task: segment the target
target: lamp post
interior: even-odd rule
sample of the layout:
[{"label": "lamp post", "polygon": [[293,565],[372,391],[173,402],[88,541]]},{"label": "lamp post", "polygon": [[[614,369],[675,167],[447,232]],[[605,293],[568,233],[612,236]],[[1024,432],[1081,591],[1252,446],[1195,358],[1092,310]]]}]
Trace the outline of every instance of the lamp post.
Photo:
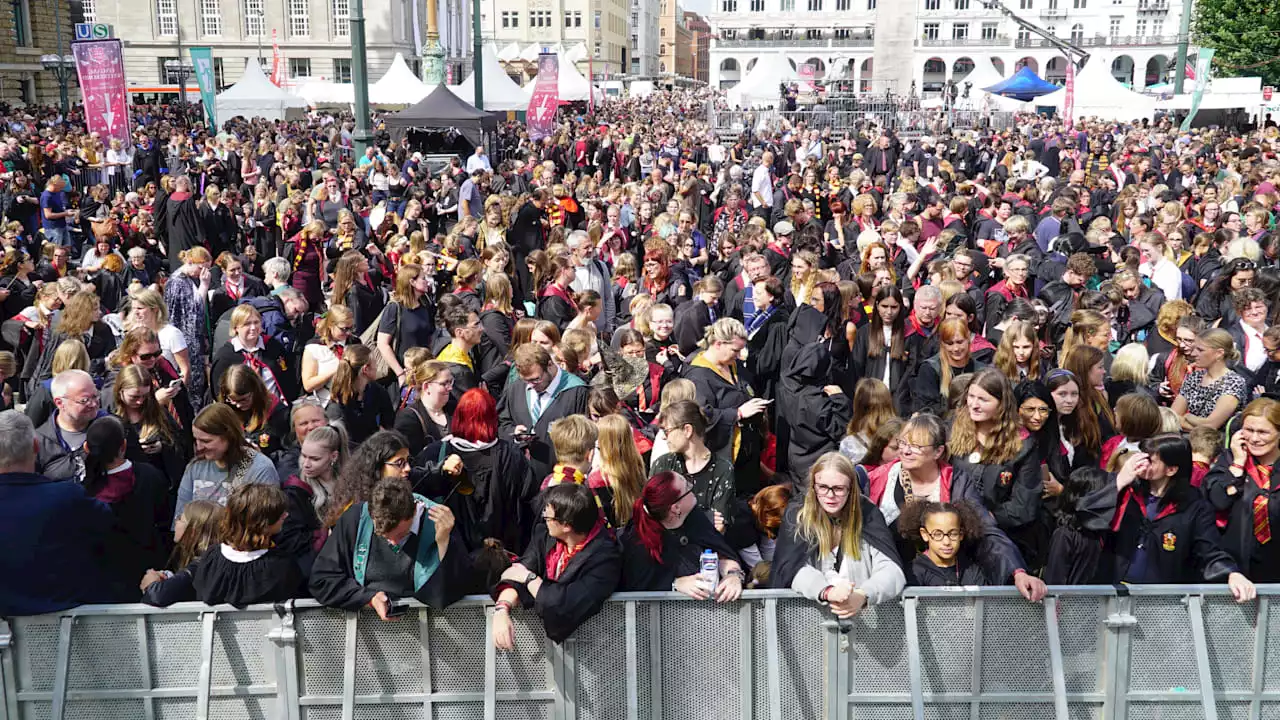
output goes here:
[{"label": "lamp post", "polygon": [[352,63],[355,115],[355,130],[353,140],[355,157],[362,157],[373,136],[370,130],[370,111],[368,97],[368,74],[366,50],[365,21],[363,10],[363,0],[352,0],[350,7],[349,22],[352,45]]},{"label": "lamp post", "polygon": [[258,17],[260,21],[260,25],[258,29],[257,38],[258,53],[259,65],[261,66],[263,58],[263,47],[262,42],[266,24],[266,13],[260,10],[258,13]]},{"label": "lamp post", "polygon": [[52,72],[59,85],[61,113],[65,119],[69,111],[69,83],[76,66],[74,57],[70,55],[63,56],[58,54],[49,54],[41,56],[40,61],[43,68]]},{"label": "lamp post", "polygon": [[182,105],[183,116],[186,117],[189,110],[186,91],[186,83],[188,79],[194,71],[193,65],[180,59],[176,60],[171,59],[164,61],[163,65],[169,80],[173,83],[173,78],[176,77],[176,81],[179,87],[180,101]]}]

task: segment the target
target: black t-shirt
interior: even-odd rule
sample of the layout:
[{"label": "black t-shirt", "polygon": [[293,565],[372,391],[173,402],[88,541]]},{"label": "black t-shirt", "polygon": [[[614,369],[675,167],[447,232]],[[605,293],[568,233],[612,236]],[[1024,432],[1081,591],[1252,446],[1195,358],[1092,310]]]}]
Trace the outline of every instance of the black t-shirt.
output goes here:
[{"label": "black t-shirt", "polygon": [[[378,332],[393,335],[393,346],[398,358],[402,359],[406,350],[413,347],[430,347],[435,330],[434,306],[424,301],[416,308],[409,310],[393,300],[382,315]],[[397,323],[400,329],[397,334]]]}]

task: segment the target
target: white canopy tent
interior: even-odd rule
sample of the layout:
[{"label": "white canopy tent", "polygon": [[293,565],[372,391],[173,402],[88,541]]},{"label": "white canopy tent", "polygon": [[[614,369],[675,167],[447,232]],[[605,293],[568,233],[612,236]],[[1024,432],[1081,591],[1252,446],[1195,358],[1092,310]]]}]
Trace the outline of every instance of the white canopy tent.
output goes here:
[{"label": "white canopy tent", "polygon": [[309,106],[306,100],[275,85],[264,75],[257,59],[249,58],[239,81],[216,97],[216,122],[220,127],[225,121],[237,116],[249,118],[260,117],[270,120],[295,119],[301,118]]},{"label": "white canopy tent", "polygon": [[[484,111],[523,111],[527,109],[530,98],[530,93],[515,83],[506,73],[493,46],[487,43],[482,47],[483,93]],[[448,88],[457,96],[468,103],[474,105],[474,72],[460,83]]]},{"label": "white canopy tent", "polygon": [[[1211,79],[1202,99],[1199,110],[1226,110],[1242,108],[1252,113],[1257,113],[1260,107],[1266,104],[1262,94],[1262,78],[1256,77],[1218,78]],[[1187,92],[1181,95],[1176,95],[1159,103],[1158,107],[1173,110],[1187,110],[1191,107],[1195,82],[1189,81],[1186,85]]]},{"label": "white canopy tent", "polygon": [[780,84],[798,81],[798,75],[785,55],[781,53],[767,53],[760,56],[751,70],[742,78],[740,82],[728,91],[729,105],[743,108],[777,106],[780,99]]},{"label": "white canopy tent", "polygon": [[504,47],[498,54],[498,59],[504,62],[511,62],[520,59],[520,48],[518,43],[513,41]]},{"label": "white canopy tent", "polygon": [[[1075,117],[1097,117],[1109,120],[1125,121],[1140,118],[1151,118],[1155,113],[1157,99],[1133,91],[1115,79],[1110,70],[1115,58],[1114,54],[1099,54],[1092,55],[1085,67],[1076,74],[1073,113]],[[1047,95],[1037,98],[1030,103],[1035,106],[1051,106],[1062,112],[1065,104],[1066,92],[1064,88]]]},{"label": "white canopy tent", "polygon": [[563,59],[572,63],[577,63],[586,60],[588,56],[588,52],[585,43],[580,43],[565,52]]},{"label": "white canopy tent", "polygon": [[[543,46],[539,44],[535,43],[524,48],[519,54],[517,59],[532,63],[536,63],[539,55],[542,51]],[[558,48],[552,46],[547,49],[551,52],[557,52]]]},{"label": "white canopy tent", "polygon": [[354,85],[347,83],[338,83],[317,79],[298,79],[293,89],[296,94],[304,99],[313,107],[332,107],[347,106],[354,103]]},{"label": "white canopy tent", "polygon": [[375,105],[412,105],[423,99],[432,91],[433,87],[426,85],[408,66],[402,54],[397,53],[390,67],[380,80],[369,87],[369,103]]},{"label": "white canopy tent", "polygon": [[969,99],[959,98],[956,105],[959,109],[983,111],[1015,111],[1023,108],[1025,104],[1017,99],[1004,97],[986,92],[984,88],[990,87],[1006,79],[1002,73],[998,71],[988,58],[979,58],[975,63],[974,69],[960,81],[961,85],[970,83]]}]

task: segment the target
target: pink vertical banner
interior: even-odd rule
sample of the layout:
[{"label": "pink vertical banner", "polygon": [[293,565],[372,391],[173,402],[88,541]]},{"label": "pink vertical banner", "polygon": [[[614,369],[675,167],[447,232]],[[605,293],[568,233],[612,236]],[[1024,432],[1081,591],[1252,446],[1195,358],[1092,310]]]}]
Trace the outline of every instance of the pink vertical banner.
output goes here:
[{"label": "pink vertical banner", "polygon": [[555,123],[555,118],[559,103],[558,92],[558,56],[554,53],[541,53],[538,60],[538,74],[527,111],[527,122],[530,139],[537,141],[552,134]]},{"label": "pink vertical banner", "polygon": [[812,64],[806,63],[799,66],[798,70],[800,90],[802,92],[812,92],[815,88],[816,67]]},{"label": "pink vertical banner", "polygon": [[1065,117],[1064,126],[1068,131],[1073,127],[1075,91],[1075,63],[1068,59],[1066,72],[1065,85],[1064,115]]},{"label": "pink vertical banner", "polygon": [[131,145],[127,87],[122,57],[122,42],[118,39],[72,42],[72,52],[76,62],[79,83],[83,96],[86,125],[89,131],[98,133],[104,143],[109,144],[111,139],[119,140],[124,148]]},{"label": "pink vertical banner", "polygon": [[279,45],[277,31],[273,28],[272,35],[272,47],[273,51],[272,66],[270,76],[271,82],[277,86],[281,86],[283,81],[284,73],[284,67]]}]

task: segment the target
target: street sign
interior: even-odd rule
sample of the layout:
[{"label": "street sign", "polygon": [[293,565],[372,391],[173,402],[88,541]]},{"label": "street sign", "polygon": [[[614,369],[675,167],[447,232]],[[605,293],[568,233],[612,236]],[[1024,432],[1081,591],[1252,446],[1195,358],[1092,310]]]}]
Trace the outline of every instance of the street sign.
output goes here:
[{"label": "street sign", "polygon": [[114,37],[113,28],[110,24],[102,23],[76,23],[74,27],[74,37],[76,41],[80,41],[110,39]]}]

